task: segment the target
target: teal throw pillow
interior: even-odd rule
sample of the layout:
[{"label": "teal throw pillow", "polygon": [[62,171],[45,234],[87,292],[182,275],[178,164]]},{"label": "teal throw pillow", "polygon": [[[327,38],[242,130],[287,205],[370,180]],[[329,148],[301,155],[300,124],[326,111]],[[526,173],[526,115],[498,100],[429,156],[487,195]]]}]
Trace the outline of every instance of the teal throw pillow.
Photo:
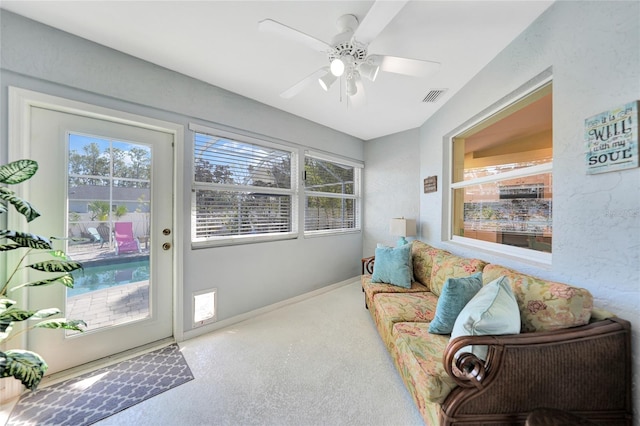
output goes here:
[{"label": "teal throw pillow", "polygon": [[[502,276],[483,287],[469,302],[462,310],[455,322],[451,336],[452,339],[461,336],[518,334],[521,328],[520,313],[516,299],[506,277]],[[456,353],[456,357],[463,352],[471,352],[481,359],[486,360],[487,348],[484,344],[477,346],[468,346],[463,348]]]},{"label": "teal throw pillow", "polygon": [[434,319],[429,326],[429,332],[435,334],[451,334],[457,317],[465,306],[482,287],[482,272],[478,272],[470,276],[457,278],[448,278],[445,282],[438,300]]},{"label": "teal throw pillow", "polygon": [[[413,261],[412,255],[410,255],[410,261],[409,259],[410,264],[411,278],[411,282],[415,281],[414,273],[413,268],[413,264],[412,259]],[[401,244],[399,240],[398,243],[396,247],[400,247],[404,245],[410,244],[412,243],[405,241]],[[377,248],[391,248],[381,243],[377,243]]]},{"label": "teal throw pillow", "polygon": [[375,259],[373,272],[371,282],[378,283],[385,283],[407,288],[411,288],[411,274],[412,270],[411,257],[411,244],[407,244],[400,247],[393,248],[389,247],[378,247],[375,251]]}]

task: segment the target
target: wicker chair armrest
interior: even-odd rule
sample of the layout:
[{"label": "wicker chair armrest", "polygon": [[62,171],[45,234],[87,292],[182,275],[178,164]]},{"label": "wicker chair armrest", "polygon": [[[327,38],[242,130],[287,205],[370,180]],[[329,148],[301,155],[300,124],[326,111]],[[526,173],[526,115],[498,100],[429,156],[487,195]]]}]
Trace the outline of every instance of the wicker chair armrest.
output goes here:
[{"label": "wicker chair armrest", "polygon": [[[623,320],[613,318],[583,326],[547,332],[534,332],[511,335],[473,336],[463,336],[450,340],[443,357],[444,367],[447,372],[456,382],[461,387],[474,387],[480,389],[484,388],[499,372],[507,357],[520,356],[526,351],[535,352],[540,345],[548,346],[582,340],[596,340],[599,336],[618,331],[629,330],[630,324]],[[471,353],[462,353],[456,359],[455,354],[464,347],[483,345],[488,347],[486,360],[481,359]],[[541,358],[539,366],[543,367],[549,360]],[[528,364],[525,368],[536,368]],[[574,358],[567,361],[575,362]],[[531,357],[525,357],[530,361]]]},{"label": "wicker chair armrest", "polygon": [[[491,365],[491,361],[495,358],[495,354],[502,352],[504,343],[511,337],[516,335],[510,335],[506,336],[464,336],[453,339],[449,342],[444,354],[444,367],[448,375],[454,379],[459,387],[475,387],[482,389],[484,380]],[[481,359],[474,354],[469,352],[463,352],[456,358],[456,353],[465,347],[473,345],[481,345],[488,346],[487,357],[486,361]],[[501,342],[498,337],[503,338]]]},{"label": "wicker chair armrest", "polygon": [[[465,424],[502,423],[524,423],[529,413],[540,407],[544,407],[572,412],[599,424],[618,425],[632,425],[633,407],[631,385],[631,326],[629,322],[618,318],[611,318],[568,329],[546,332],[533,332],[516,335],[490,336],[468,336],[452,339],[445,351],[443,360],[445,369],[457,384],[442,404],[441,421],[443,425],[456,424],[464,420]],[[486,360],[482,360],[470,353],[462,353],[456,360],[455,353],[469,345],[486,345],[488,349]]]}]

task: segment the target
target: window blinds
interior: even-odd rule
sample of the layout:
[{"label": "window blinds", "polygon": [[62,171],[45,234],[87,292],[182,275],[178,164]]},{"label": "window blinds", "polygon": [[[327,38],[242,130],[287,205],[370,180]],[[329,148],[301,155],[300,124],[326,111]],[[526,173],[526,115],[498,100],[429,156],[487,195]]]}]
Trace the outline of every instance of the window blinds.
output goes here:
[{"label": "window blinds", "polygon": [[292,152],[270,146],[236,140],[197,132],[194,141],[194,206],[195,240],[214,239],[218,237],[267,234],[292,232],[293,193],[292,186]]}]

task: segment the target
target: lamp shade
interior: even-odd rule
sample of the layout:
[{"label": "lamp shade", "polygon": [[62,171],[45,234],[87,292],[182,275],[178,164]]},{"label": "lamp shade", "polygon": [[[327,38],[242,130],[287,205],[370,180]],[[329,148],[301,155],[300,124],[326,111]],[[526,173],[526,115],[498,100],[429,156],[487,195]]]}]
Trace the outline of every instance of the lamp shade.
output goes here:
[{"label": "lamp shade", "polygon": [[354,75],[350,76],[350,78],[347,78],[346,85],[346,92],[348,96],[354,96],[357,92],[358,91],[356,83],[356,77],[354,72]]},{"label": "lamp shade", "polygon": [[371,81],[375,81],[376,78],[378,74],[380,67],[377,65],[366,63],[362,63],[359,67],[360,74],[364,77]]},{"label": "lamp shade", "polygon": [[326,91],[328,91],[331,86],[337,79],[336,75],[335,77],[331,72],[328,72],[328,73],[321,77],[318,80],[321,87]]},{"label": "lamp shade", "polygon": [[392,218],[390,224],[390,234],[401,237],[413,236],[417,236],[416,222],[414,219],[396,218]]}]

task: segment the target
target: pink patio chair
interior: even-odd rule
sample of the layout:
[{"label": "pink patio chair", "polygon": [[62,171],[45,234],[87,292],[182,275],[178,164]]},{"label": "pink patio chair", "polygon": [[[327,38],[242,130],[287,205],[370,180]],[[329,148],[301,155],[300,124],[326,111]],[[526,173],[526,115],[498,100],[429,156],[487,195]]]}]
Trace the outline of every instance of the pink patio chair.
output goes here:
[{"label": "pink patio chair", "polygon": [[133,233],[132,222],[117,222],[114,224],[115,250],[116,256],[121,253],[141,251],[138,239],[134,237]]}]

